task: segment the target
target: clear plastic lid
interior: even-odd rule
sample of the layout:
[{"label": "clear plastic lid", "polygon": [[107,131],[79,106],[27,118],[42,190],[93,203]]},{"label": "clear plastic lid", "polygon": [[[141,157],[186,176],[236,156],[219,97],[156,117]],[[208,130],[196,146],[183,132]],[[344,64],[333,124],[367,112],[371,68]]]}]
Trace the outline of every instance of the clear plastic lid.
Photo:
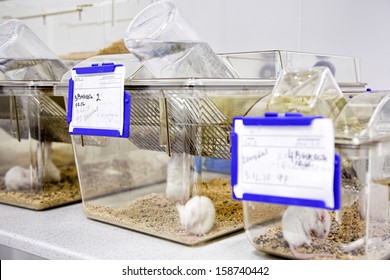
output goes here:
[{"label": "clear plastic lid", "polygon": [[271,50],[267,51],[261,51],[237,53],[232,53],[220,54],[219,56],[228,67],[234,69],[240,77],[270,79],[276,79],[282,69],[293,68],[310,68],[318,66],[328,67],[338,83],[340,84],[347,83],[361,83],[360,78],[360,65],[359,61],[356,57],[340,56],[333,55],[298,52],[279,50]]},{"label": "clear plastic lid", "polygon": [[320,115],[329,118],[335,119],[347,102],[342,92],[328,67],[314,67],[309,69],[284,69],[281,73],[269,98],[266,110],[268,111],[284,113],[285,112],[298,112],[307,115]]},{"label": "clear plastic lid", "polygon": [[25,23],[16,19],[12,19],[0,24],[0,78],[3,80],[59,80],[66,70],[68,69],[62,61],[45,45],[31,29],[27,27]]},{"label": "clear plastic lid", "polygon": [[[125,66],[126,73],[125,74],[125,79],[128,80],[132,79],[134,75],[135,75],[139,72],[143,71],[145,79],[151,77],[146,74],[147,70],[143,69],[142,65],[137,58],[136,58],[131,54],[114,54],[112,55],[100,55],[91,57],[78,63],[73,67],[89,67],[93,64],[101,65],[103,63],[108,63],[121,64]],[[61,80],[63,83],[67,83],[71,77],[71,69],[63,75]]]},{"label": "clear plastic lid", "polygon": [[390,135],[390,92],[383,91],[381,92],[369,92],[361,93],[352,98],[346,105],[341,112],[335,122],[336,136],[339,142],[346,141],[355,144],[364,143],[362,142],[376,140]]}]

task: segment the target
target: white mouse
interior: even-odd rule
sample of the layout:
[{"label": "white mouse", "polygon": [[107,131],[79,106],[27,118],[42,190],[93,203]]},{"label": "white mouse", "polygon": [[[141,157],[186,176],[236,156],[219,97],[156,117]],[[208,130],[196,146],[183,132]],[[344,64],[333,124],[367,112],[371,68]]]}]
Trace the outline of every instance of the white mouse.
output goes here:
[{"label": "white mouse", "polygon": [[[14,191],[22,191],[31,190],[38,185],[38,177],[36,169],[32,169],[33,171],[20,165],[15,165],[6,172],[4,177],[5,185],[7,190]],[[61,175],[59,169],[55,165],[52,160],[52,142],[45,142],[44,147],[44,182],[59,182],[61,179]],[[34,157],[33,161],[36,161],[37,155],[37,151],[35,151]]]},{"label": "white mouse", "polygon": [[185,230],[185,231],[193,234],[200,235],[204,234],[210,231],[213,227],[216,213],[215,208],[212,202],[208,197],[204,196],[194,196],[184,205],[178,204],[177,207],[179,214],[181,223]]},{"label": "white mouse", "polygon": [[284,239],[289,245],[289,247],[294,256],[300,259],[303,259],[319,257],[329,257],[332,255],[326,254],[305,254],[297,252],[295,249],[305,244],[311,247],[312,235],[322,240],[325,240],[329,233],[331,224],[331,218],[328,212],[324,209],[307,207],[289,206],[282,216],[282,230]]},{"label": "white mouse", "polygon": [[49,182],[59,182],[61,179],[61,175],[59,170],[51,160],[47,160],[45,163],[45,170],[44,181]]},{"label": "white mouse", "polygon": [[[12,191],[21,191],[32,190],[32,188],[36,187],[38,183],[38,179],[35,172],[31,173],[30,169],[22,167],[18,165],[14,166],[7,171],[4,177],[5,186],[7,190]],[[56,166],[55,166],[53,162],[49,161],[45,163],[45,176],[44,181],[51,182],[56,182],[60,181],[60,173]]]},{"label": "white mouse", "polygon": [[8,191],[23,191],[31,190],[33,186],[32,182],[33,182],[34,179],[30,171],[30,169],[24,168],[20,166],[13,166],[13,167],[9,169],[6,173],[4,177],[5,186]]},{"label": "white mouse", "polygon": [[349,253],[362,248],[366,246],[366,250],[369,250],[369,247],[371,247],[375,245],[375,244],[379,244],[383,243],[383,237],[381,236],[377,237],[375,237],[365,238],[363,237],[356,240],[352,241],[348,243],[343,243],[339,244],[339,248],[343,251]]},{"label": "white mouse", "polygon": [[17,166],[17,165],[21,166],[25,165],[29,163],[29,156],[31,151],[31,147],[33,147],[37,142],[34,140],[29,141],[21,138],[20,142],[18,141],[7,132],[4,129],[0,128],[0,156],[1,154],[0,161],[0,174],[4,174],[13,166]]},{"label": "white mouse", "polygon": [[61,180],[61,176],[60,171],[55,165],[52,160],[52,151],[53,151],[51,142],[44,142],[44,153],[45,157],[44,168],[45,168],[44,179],[47,182],[58,182]]},{"label": "white mouse", "polygon": [[169,160],[167,168],[167,180],[166,193],[168,198],[177,202],[184,204],[188,199],[190,195],[190,184],[188,181],[189,177],[191,159],[189,155],[182,153],[177,153],[172,156]]}]

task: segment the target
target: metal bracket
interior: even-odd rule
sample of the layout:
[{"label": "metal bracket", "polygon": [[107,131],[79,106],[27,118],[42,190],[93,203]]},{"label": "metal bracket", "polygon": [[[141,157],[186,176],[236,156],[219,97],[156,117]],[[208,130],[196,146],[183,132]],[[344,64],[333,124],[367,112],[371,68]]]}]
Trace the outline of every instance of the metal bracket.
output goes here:
[{"label": "metal bracket", "polygon": [[167,99],[165,98],[160,98],[159,102],[160,108],[160,146],[165,147],[165,151],[170,158],[172,154],[172,153],[170,137],[169,130],[169,123],[167,105]]},{"label": "metal bracket", "polygon": [[15,116],[16,128],[16,137],[19,142],[21,141],[20,130],[18,115],[17,105],[16,100],[16,96],[10,96],[10,102],[11,112],[10,116],[11,124],[12,126],[12,121],[14,116]]}]

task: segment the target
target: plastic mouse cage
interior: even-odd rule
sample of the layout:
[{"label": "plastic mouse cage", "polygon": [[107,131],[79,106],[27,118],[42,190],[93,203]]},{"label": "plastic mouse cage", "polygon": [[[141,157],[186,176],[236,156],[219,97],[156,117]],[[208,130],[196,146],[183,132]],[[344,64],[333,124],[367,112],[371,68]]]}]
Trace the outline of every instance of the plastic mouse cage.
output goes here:
[{"label": "plastic mouse cage", "polygon": [[64,100],[64,96],[54,96],[54,87],[68,68],[24,22],[16,19],[11,19],[0,24],[0,158],[0,202],[37,210],[45,209],[81,200],[70,136],[67,132],[66,114]]},{"label": "plastic mouse cage", "polygon": [[[193,245],[233,232],[243,229],[242,206],[240,202],[232,200],[229,174],[202,170],[201,156],[224,159],[230,158],[229,138],[232,116],[238,114],[245,115],[253,106],[272,90],[272,82],[257,80],[224,80],[194,79],[156,80],[131,81],[125,85],[125,90],[131,94],[130,135],[128,139],[98,136],[72,135],[84,208],[87,217],[188,245]],[[207,233],[199,235],[186,232],[180,221],[177,205],[193,195],[206,196],[212,200],[216,214],[213,228]],[[173,197],[168,197],[167,193],[168,183],[173,189]],[[189,195],[182,194],[183,190]]]},{"label": "plastic mouse cage", "polygon": [[[254,65],[261,67],[262,63],[280,64],[279,60],[275,58],[277,53],[272,51],[263,56],[252,57],[239,54],[239,59],[224,61],[229,55],[222,59],[229,67],[244,72],[250,78],[224,79],[184,78],[170,79],[155,79],[131,54],[108,56],[98,56],[82,62],[77,67],[90,66],[97,63],[110,62],[123,64],[126,68],[125,91],[131,95],[130,116],[130,135],[128,139],[99,136],[71,135],[74,148],[85,215],[89,218],[159,237],[187,245],[195,245],[240,230],[244,228],[242,203],[231,199],[230,172],[226,167],[226,163],[230,161],[230,135],[233,116],[263,115],[268,98],[275,83],[275,79],[260,79]],[[215,208],[214,226],[204,234],[195,234],[185,227],[179,213],[179,207],[195,195],[210,197]],[[62,85],[56,87],[58,95],[67,95],[67,83],[70,77],[69,71],[63,78]],[[361,91],[365,85],[349,80],[345,88]],[[250,72],[244,65],[255,58]],[[346,60],[355,64],[354,59]],[[221,162],[225,165],[222,169]]]},{"label": "plastic mouse cage", "polygon": [[81,200],[73,151],[66,121],[66,114],[63,96],[54,96],[54,88],[55,82],[42,81],[38,82],[16,81],[1,81],[0,86],[0,136],[1,140],[0,181],[0,202],[37,210],[41,210]]},{"label": "plastic mouse cage", "polygon": [[[314,214],[315,207],[307,206],[295,206],[301,208],[301,218],[294,219],[291,215],[284,215],[292,205],[287,205],[251,200],[247,200],[243,202],[245,228],[249,241],[257,250],[286,258],[301,259],[311,258],[318,259],[387,259],[390,255],[390,193],[389,189],[390,167],[390,132],[389,128],[390,98],[389,91],[379,92],[372,91],[357,94],[346,103],[337,105],[339,109],[327,117],[333,119],[335,135],[335,152],[340,155],[341,175],[341,206],[339,210],[325,210],[330,219],[329,233],[320,237],[315,231],[317,227],[309,224]],[[276,86],[267,108],[272,111],[281,113],[298,111],[299,101],[309,98],[314,102],[308,102],[300,108],[306,115],[320,115],[324,104],[319,103],[317,98],[310,97],[314,91],[310,89],[310,83],[305,83],[306,79],[302,79],[304,72],[292,72],[287,73]],[[293,234],[296,242],[295,252],[290,248],[287,238]],[[295,81],[300,80],[299,86],[290,79],[294,75]],[[327,91],[318,91],[318,98]],[[288,227],[288,223],[296,223],[296,226]]]}]

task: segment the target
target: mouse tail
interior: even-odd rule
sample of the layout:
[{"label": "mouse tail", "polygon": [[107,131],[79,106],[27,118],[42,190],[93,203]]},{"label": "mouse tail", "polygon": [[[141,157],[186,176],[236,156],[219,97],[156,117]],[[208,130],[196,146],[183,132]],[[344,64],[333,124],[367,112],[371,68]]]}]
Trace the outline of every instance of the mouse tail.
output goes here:
[{"label": "mouse tail", "polygon": [[363,247],[364,243],[364,238],[360,238],[347,244],[348,243],[344,243],[340,244],[340,249],[345,252],[350,252],[354,251]]}]

